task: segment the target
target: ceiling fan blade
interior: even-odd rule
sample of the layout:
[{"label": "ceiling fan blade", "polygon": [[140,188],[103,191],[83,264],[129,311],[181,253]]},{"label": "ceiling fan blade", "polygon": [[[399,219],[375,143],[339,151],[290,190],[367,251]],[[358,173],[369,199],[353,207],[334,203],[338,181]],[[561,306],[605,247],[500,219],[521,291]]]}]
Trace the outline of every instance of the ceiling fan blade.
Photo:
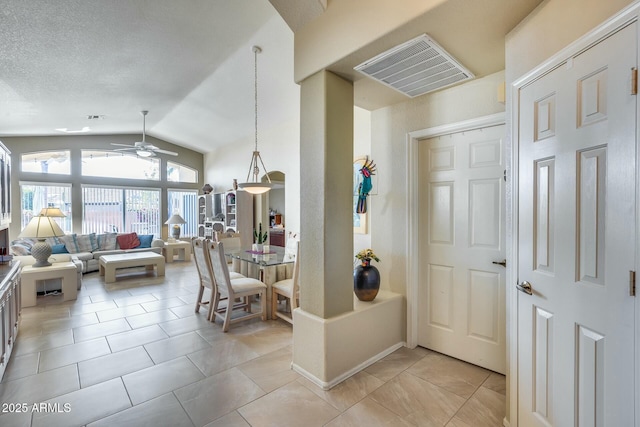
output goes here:
[{"label": "ceiling fan blade", "polygon": [[113,143],[111,143],[111,145],[116,146],[127,147],[132,148],[136,148],[130,144]]},{"label": "ceiling fan blade", "polygon": [[138,150],[134,147],[128,147],[130,148],[125,148],[115,149],[112,151],[131,151]]},{"label": "ceiling fan blade", "polygon": [[158,153],[161,153],[174,156],[178,156],[178,153],[170,151],[157,148],[157,149],[152,150]]}]

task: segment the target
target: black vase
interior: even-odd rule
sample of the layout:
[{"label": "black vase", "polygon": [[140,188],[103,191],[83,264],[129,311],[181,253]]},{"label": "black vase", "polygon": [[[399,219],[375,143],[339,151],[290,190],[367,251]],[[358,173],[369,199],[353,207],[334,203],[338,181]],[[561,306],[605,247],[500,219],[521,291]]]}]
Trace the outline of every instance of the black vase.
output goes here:
[{"label": "black vase", "polygon": [[354,271],[354,291],[358,299],[362,301],[372,301],[376,296],[379,290],[380,284],[380,277],[379,272],[375,266],[369,265],[359,265]]}]

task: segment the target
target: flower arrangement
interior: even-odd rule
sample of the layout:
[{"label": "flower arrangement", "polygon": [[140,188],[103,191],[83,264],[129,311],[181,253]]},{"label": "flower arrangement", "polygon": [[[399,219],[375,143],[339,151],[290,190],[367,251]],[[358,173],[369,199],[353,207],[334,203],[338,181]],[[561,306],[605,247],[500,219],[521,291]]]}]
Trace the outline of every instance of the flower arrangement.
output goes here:
[{"label": "flower arrangement", "polygon": [[369,249],[364,249],[357,253],[354,257],[360,260],[363,266],[369,266],[372,259],[378,262],[380,262],[380,260],[376,254],[374,253],[372,249],[368,248]]}]

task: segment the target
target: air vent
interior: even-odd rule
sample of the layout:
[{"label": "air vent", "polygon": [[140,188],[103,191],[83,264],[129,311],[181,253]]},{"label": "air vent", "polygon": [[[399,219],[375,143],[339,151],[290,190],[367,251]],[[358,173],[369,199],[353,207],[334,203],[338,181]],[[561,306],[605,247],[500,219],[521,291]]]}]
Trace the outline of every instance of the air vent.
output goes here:
[{"label": "air vent", "polygon": [[428,36],[425,34],[389,50],[353,68],[354,69],[412,98],[427,93],[432,92],[476,77]]},{"label": "air vent", "polygon": [[105,117],[105,115],[87,115],[87,119],[90,120],[103,120]]}]

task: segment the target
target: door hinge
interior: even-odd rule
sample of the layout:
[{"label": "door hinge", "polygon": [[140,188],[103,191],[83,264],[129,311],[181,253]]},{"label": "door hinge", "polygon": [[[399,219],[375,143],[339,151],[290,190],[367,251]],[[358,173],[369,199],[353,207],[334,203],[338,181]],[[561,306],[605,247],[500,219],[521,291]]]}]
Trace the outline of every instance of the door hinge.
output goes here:
[{"label": "door hinge", "polygon": [[637,95],[638,91],[638,70],[636,67],[632,67],[634,68],[631,68],[631,95]]},{"label": "door hinge", "polygon": [[636,296],[636,272],[634,271],[629,271],[629,288],[630,296]]}]

